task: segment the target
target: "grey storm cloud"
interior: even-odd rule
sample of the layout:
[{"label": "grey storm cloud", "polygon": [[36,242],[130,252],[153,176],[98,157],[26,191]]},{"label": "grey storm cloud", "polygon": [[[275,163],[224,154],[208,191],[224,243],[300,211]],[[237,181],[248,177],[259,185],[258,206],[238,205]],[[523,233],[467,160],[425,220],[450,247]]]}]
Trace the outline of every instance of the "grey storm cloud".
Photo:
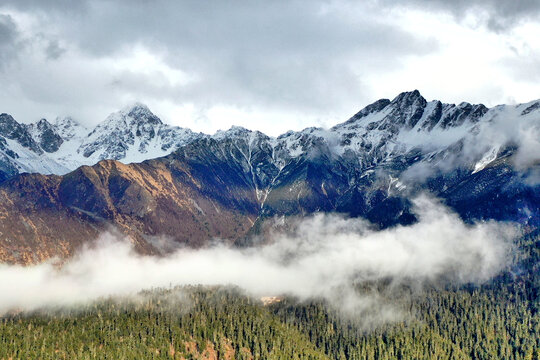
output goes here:
[{"label": "grey storm cloud", "polygon": [[7,15],[0,14],[0,70],[4,64],[12,58],[17,55],[18,47],[18,33],[14,22],[11,16]]},{"label": "grey storm cloud", "polygon": [[536,0],[432,0],[379,0],[379,2],[388,6],[412,6],[426,10],[443,10],[451,12],[459,19],[469,12],[475,12],[480,16],[489,29],[498,32],[507,30],[523,20],[527,20],[533,18],[539,18],[540,14],[540,1]]},{"label": "grey storm cloud", "polygon": [[[321,111],[331,106],[356,102],[363,91],[362,75],[374,67],[398,67],[402,56],[425,54],[437,49],[437,42],[428,36],[418,37],[400,28],[373,19],[367,14],[347,12],[347,5],[336,7],[325,1],[228,2],[172,1],[141,1],[79,1],[75,3],[66,1],[7,1],[10,7],[37,15],[45,25],[53,23],[55,33],[90,57],[97,58],[120,55],[132,46],[140,45],[162,55],[168,66],[190,74],[196,81],[172,87],[166,85],[156,92],[141,76],[127,72],[117,75],[109,82],[113,88],[139,92],[148,91],[147,97],[168,95],[173,101],[190,101],[206,106],[222,103],[244,106],[249,104]],[[45,49],[46,57],[55,59],[68,50],[62,49],[54,38]],[[361,57],[362,69],[358,70],[357,61]]]},{"label": "grey storm cloud", "polygon": [[[145,102],[161,116],[159,106],[174,117],[172,107],[192,106],[203,122],[207,112],[220,106],[250,114],[278,114],[298,118],[302,126],[324,125],[344,119],[378,96],[390,97],[402,91],[432,84],[433,73],[424,72],[425,67],[411,70],[410,64],[443,54],[448,44],[434,32],[420,30],[399,16],[400,9],[423,9],[422,16],[432,19],[437,18],[441,11],[454,14],[457,20],[463,14],[473,12],[491,29],[501,31],[538,15],[538,1],[501,1],[475,0],[471,1],[377,0],[358,2],[343,0],[239,1],[151,0],[3,0],[0,5],[0,60],[0,81],[7,86],[0,90],[0,111],[10,112],[20,121],[31,121],[44,116],[71,115],[92,125],[101,120],[110,112],[134,100]],[[491,84],[481,100],[500,101],[499,84]],[[441,63],[445,72],[463,73],[455,63]],[[171,71],[186,75],[186,81],[174,81]],[[156,60],[159,64],[132,67],[133,63]],[[151,55],[149,60],[136,58],[139,49]],[[14,71],[5,69],[8,62],[18,62]],[[447,84],[432,93],[441,99],[441,89],[452,87]],[[227,126],[239,123],[234,119],[226,119]],[[412,78],[404,71],[419,71]],[[478,101],[466,98],[458,100]]]},{"label": "grey storm cloud", "polygon": [[52,60],[58,59],[61,55],[65,53],[65,49],[61,47],[58,40],[50,40],[45,50],[46,57],[49,59],[54,59]]}]

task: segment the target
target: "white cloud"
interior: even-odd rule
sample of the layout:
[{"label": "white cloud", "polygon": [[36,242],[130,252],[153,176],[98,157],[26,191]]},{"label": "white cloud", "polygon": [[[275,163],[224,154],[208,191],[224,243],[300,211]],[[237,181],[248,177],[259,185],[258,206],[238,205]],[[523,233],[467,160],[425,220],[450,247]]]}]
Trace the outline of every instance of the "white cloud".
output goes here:
[{"label": "white cloud", "polygon": [[490,222],[467,226],[455,215],[438,203],[426,198],[418,198],[414,204],[420,220],[416,225],[372,232],[369,225],[362,220],[319,214],[293,224],[291,233],[275,232],[273,243],[260,247],[240,249],[217,245],[202,249],[180,249],[164,257],[136,255],[129,244],[109,234],[103,235],[96,245],[85,249],[77,256],[60,268],[48,263],[29,267],[0,265],[0,313],[16,308],[29,310],[49,305],[72,305],[110,295],[132,295],[143,289],[193,284],[214,285],[236,285],[257,296],[289,294],[304,299],[315,297],[323,298],[354,311],[373,307],[374,295],[358,295],[353,289],[354,285],[391,278],[395,284],[433,284],[443,279],[454,283],[483,282],[495,275],[507,265],[513,230],[507,225]]}]

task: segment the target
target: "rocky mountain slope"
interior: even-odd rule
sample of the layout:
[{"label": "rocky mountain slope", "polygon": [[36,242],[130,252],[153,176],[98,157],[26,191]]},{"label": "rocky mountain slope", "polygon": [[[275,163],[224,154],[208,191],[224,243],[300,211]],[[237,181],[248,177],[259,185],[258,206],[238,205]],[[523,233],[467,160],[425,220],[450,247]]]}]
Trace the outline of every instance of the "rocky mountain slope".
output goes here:
[{"label": "rocky mountain slope", "polygon": [[[5,179],[0,185],[0,258],[12,262],[37,262],[53,256],[67,256],[103,231],[113,229],[128,234],[141,252],[158,253],[180,244],[202,246],[216,238],[241,244],[253,234],[264,232],[265,220],[321,212],[336,212],[365,217],[380,227],[415,222],[415,217],[410,208],[410,199],[421,192],[428,192],[442,199],[468,221],[491,219],[516,221],[526,226],[538,227],[540,223],[540,172],[538,148],[540,129],[540,101],[525,104],[492,108],[464,103],[454,105],[425,100],[417,90],[400,94],[393,100],[382,99],[366,107],[347,121],[330,129],[310,128],[273,138],[258,132],[236,127],[209,136],[165,125],[144,106],[138,105],[114,114],[88,134],[69,118],[51,124],[44,120],[29,126],[18,124],[7,114],[0,117],[0,149],[3,159],[0,163]],[[62,176],[42,174],[63,173],[83,163],[91,164],[102,159],[112,159],[81,167]],[[124,164],[159,155],[167,155],[140,163]],[[21,171],[35,171],[43,173],[15,175]]]}]

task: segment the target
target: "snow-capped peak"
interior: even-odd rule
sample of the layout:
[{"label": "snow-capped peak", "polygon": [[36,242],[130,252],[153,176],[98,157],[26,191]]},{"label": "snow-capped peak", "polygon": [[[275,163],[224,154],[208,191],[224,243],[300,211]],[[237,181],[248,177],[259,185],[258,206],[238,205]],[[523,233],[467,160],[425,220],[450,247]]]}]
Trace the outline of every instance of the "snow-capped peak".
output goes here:
[{"label": "snow-capped peak", "polygon": [[417,89],[414,89],[416,90],[403,92],[398,95],[392,100],[392,104],[398,104],[401,106],[409,106],[418,101],[423,102],[425,101],[425,99],[420,93]]},{"label": "snow-capped peak", "polygon": [[232,137],[243,137],[247,135],[252,133],[252,131],[246,128],[239,126],[233,125],[227,130],[218,130],[212,137],[215,139],[220,139]]},{"label": "snow-capped peak", "polygon": [[120,112],[126,116],[136,120],[137,122],[148,123],[157,125],[162,123],[161,119],[151,112],[151,110],[144,104],[139,102],[135,102],[134,104],[124,107]]},{"label": "snow-capped peak", "polygon": [[132,111],[136,111],[147,112],[151,113],[151,111],[147,105],[141,102],[137,101],[134,102],[129,104],[120,109],[120,111],[126,113],[126,114],[131,112]]},{"label": "snow-capped peak", "polygon": [[43,118],[36,122],[35,124],[38,129],[43,130],[48,129],[52,129],[53,127],[53,125],[46,120],[48,119]]},{"label": "snow-capped peak", "polygon": [[44,118],[33,124],[27,126],[28,130],[32,137],[39,145],[43,150],[49,153],[56,152],[64,141],[62,137],[58,133],[55,127]]},{"label": "snow-capped peak", "polygon": [[[367,106],[348,120],[329,129],[307,128],[301,131],[290,131],[275,138],[238,126],[233,126],[227,130],[221,130],[211,136],[163,123],[145,104],[135,103],[111,114],[91,131],[85,128],[70,117],[58,118],[51,124],[44,119],[32,125],[22,125],[6,114],[0,115],[0,164],[17,162],[16,169],[60,174],[81,165],[90,165],[104,159],[113,159],[128,163],[164,156],[199,139],[212,138],[225,155],[231,152],[248,159],[249,167],[257,170],[260,159],[268,157],[277,169],[282,169],[292,161],[301,161],[306,157],[328,156],[333,159],[341,157],[358,163],[360,167],[369,167],[408,154],[420,151],[423,155],[439,153],[465,139],[472,138],[484,127],[509,117],[521,123],[537,121],[540,113],[540,100],[514,106],[500,106],[490,109],[481,104],[476,105],[464,102],[458,105],[426,100],[417,90],[402,93],[393,99],[381,99]],[[485,146],[478,158],[470,160],[481,164],[471,169],[480,171],[481,165],[496,158],[498,152],[489,151],[490,147]],[[46,169],[36,164],[48,163]]]}]

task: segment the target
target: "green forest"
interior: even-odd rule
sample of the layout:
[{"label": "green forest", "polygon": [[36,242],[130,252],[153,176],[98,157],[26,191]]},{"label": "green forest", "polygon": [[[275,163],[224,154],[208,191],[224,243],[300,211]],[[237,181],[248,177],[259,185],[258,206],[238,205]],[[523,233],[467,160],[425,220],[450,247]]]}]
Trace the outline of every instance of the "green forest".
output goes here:
[{"label": "green forest", "polygon": [[268,305],[246,295],[239,289],[228,287],[205,287],[195,286],[148,290],[129,300],[108,299],[71,309],[46,309],[30,313],[12,313],[3,317],[0,324],[0,359],[530,359],[540,359],[539,269],[540,241],[538,234],[532,234],[521,239],[514,267],[487,284],[481,286],[441,287],[434,286],[418,291],[404,289],[386,294],[407,316],[398,321],[365,327],[362,316],[350,316],[322,300],[298,301],[288,296]]}]

